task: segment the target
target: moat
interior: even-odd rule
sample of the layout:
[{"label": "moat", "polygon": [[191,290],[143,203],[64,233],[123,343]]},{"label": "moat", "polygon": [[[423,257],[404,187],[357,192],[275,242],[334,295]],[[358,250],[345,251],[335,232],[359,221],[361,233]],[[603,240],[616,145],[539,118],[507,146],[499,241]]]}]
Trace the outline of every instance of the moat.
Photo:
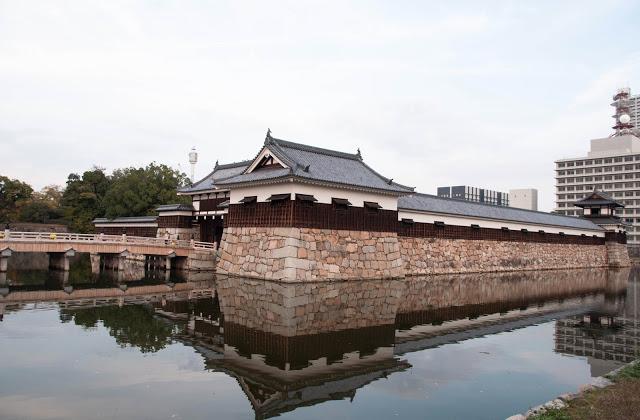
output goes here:
[{"label": "moat", "polygon": [[613,270],[595,269],[420,277],[397,280],[295,283],[287,284],[198,273],[156,272],[131,273],[126,278],[112,271],[93,276],[87,263],[78,262],[69,273],[38,270],[8,272],[0,285],[0,371],[0,418],[49,419],[129,418],[134,419],[285,418],[308,419],[333,418],[364,419],[383,418],[502,419],[570,391],[638,357],[640,328],[640,269]]}]

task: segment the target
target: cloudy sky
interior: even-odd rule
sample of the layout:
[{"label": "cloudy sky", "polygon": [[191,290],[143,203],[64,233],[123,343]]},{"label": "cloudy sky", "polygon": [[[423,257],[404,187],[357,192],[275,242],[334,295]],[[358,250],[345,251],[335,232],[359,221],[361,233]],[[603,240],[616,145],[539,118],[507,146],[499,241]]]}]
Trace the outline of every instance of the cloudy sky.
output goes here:
[{"label": "cloudy sky", "polygon": [[359,146],[367,163],[395,180],[432,194],[439,185],[465,184],[502,190],[532,186],[540,189],[542,210],[553,206],[553,159],[587,154],[590,139],[611,134],[611,96],[617,87],[627,85],[640,94],[640,2],[627,1],[459,1],[438,2],[406,1],[56,1],[0,0],[0,174],[31,182],[37,189],[50,183],[63,184],[69,172],[81,172],[96,165],[110,169],[158,161],[188,171],[187,152],[195,145],[201,155],[196,175],[205,175],[217,160],[225,163],[254,157],[269,126],[276,137],[354,153]]}]

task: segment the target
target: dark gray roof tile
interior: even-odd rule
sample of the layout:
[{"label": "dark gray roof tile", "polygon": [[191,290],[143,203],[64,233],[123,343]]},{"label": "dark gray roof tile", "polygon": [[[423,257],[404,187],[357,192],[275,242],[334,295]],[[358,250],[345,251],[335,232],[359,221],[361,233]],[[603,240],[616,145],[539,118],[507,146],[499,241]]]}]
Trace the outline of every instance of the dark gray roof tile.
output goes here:
[{"label": "dark gray roof tile", "polygon": [[500,220],[524,223],[537,224],[579,229],[604,230],[585,218],[567,216],[549,213],[514,208],[439,197],[432,195],[416,193],[412,195],[400,197],[398,203],[399,210],[410,210],[473,217],[487,219]]},{"label": "dark gray roof tile", "polygon": [[198,181],[191,186],[180,189],[179,192],[188,194],[211,190],[215,189],[217,182],[240,174],[250,165],[252,161],[244,161],[228,164],[216,165],[213,171],[202,179]]}]

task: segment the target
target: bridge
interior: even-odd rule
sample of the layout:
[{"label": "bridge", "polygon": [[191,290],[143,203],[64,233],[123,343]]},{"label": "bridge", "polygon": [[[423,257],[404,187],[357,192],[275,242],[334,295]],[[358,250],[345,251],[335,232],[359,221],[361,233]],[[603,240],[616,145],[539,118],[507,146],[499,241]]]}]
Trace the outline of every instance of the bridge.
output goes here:
[{"label": "bridge", "polygon": [[101,267],[124,271],[126,262],[169,270],[173,268],[192,270],[214,270],[217,252],[215,243],[147,237],[120,235],[34,232],[17,232],[6,230],[0,232],[0,273],[7,271],[9,259],[13,253],[49,253],[49,268],[69,271],[69,259],[77,253],[87,253],[91,255],[92,271],[98,271]]}]

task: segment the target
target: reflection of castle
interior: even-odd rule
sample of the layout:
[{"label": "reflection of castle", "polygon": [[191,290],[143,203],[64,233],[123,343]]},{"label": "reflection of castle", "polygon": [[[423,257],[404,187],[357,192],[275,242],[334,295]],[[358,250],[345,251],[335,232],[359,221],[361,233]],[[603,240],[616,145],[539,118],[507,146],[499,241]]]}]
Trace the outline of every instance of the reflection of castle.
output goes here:
[{"label": "reflection of castle", "polygon": [[636,359],[640,354],[640,282],[638,270],[634,270],[630,278],[625,297],[621,299],[609,298],[605,309],[557,321],[556,326],[555,350],[560,353],[582,356],[587,356],[592,376],[600,376],[620,366]]},{"label": "reflection of castle", "polygon": [[157,308],[166,316],[187,321],[188,327],[178,340],[195,348],[204,358],[207,369],[223,372],[235,378],[251,403],[257,418],[267,418],[302,407],[337,399],[354,398],[358,389],[373,381],[411,367],[399,355],[414,351],[580,313],[588,309],[614,311],[619,302],[629,271],[578,270],[557,272],[454,276],[390,282],[375,281],[318,283],[316,289],[310,285],[291,284],[232,278],[216,280],[216,299],[209,312],[196,309],[193,303],[167,302]]},{"label": "reflection of castle", "polygon": [[[214,281],[132,286],[125,290],[117,288],[74,290],[70,295],[60,291],[42,291],[52,300],[65,299],[59,303],[61,319],[89,328],[102,323],[120,345],[136,347],[142,351],[155,352],[176,341],[191,347],[202,355],[206,369],[233,376],[252,405],[256,418],[269,418],[301,407],[319,404],[328,400],[353,399],[359,389],[374,381],[412,366],[400,356],[411,352],[559,318],[574,317],[558,323],[558,335],[557,348],[584,345],[584,334],[604,331],[601,347],[627,340],[624,348],[611,350],[624,355],[637,348],[636,336],[636,287],[640,287],[636,272],[632,277],[634,281],[627,287],[628,269],[618,271],[590,269],[494,274],[445,275],[433,277],[377,281],[287,283],[235,278],[218,278]],[[13,290],[7,297],[13,299],[7,310],[20,298],[24,303],[31,292]],[[594,370],[600,369],[598,358],[589,360]],[[600,327],[607,322],[619,328]]]},{"label": "reflection of castle", "polygon": [[186,321],[187,330],[174,338],[193,347],[204,357],[206,369],[223,372],[234,378],[251,403],[257,418],[269,418],[300,407],[317,404],[324,401],[348,398],[353,400],[357,389],[397,371],[407,369],[410,365],[405,361],[398,360],[393,354],[394,328],[393,324],[302,335],[286,336],[254,329],[224,320],[217,294],[214,299],[203,299],[188,301],[169,300],[155,304],[156,313],[172,319]]}]

